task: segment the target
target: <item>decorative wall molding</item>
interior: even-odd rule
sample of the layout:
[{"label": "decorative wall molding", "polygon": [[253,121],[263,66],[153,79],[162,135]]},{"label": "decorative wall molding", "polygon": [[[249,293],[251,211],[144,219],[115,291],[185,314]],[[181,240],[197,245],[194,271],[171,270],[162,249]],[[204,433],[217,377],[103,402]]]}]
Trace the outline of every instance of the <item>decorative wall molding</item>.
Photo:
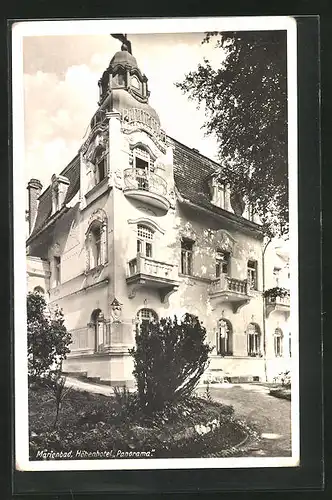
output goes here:
[{"label": "decorative wall molding", "polygon": [[136,219],[128,219],[128,224],[145,224],[152,227],[153,228],[163,234],[165,233],[165,230],[159,226],[156,222],[148,218],[140,217]]}]

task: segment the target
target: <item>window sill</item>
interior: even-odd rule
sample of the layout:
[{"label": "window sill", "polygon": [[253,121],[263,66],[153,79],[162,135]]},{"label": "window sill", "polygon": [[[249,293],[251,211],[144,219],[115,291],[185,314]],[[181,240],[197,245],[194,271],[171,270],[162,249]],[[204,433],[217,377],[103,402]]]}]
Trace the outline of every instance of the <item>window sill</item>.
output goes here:
[{"label": "window sill", "polygon": [[212,279],[203,277],[196,275],[192,275],[180,273],[177,275],[181,278],[185,278],[190,279],[197,280],[211,284],[211,280]]},{"label": "window sill", "polygon": [[106,267],[107,263],[108,262],[101,264],[92,268],[84,272],[85,276],[99,273]]},{"label": "window sill", "polygon": [[108,187],[108,177],[105,177],[104,179],[92,188],[85,194],[85,198],[88,200],[90,198],[95,194],[98,193],[98,195],[102,194],[107,191]]}]

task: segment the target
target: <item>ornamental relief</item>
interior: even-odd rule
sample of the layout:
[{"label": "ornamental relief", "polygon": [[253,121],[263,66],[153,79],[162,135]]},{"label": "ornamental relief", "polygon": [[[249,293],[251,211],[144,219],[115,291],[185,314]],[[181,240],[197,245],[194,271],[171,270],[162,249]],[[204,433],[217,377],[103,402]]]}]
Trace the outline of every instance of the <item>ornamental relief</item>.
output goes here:
[{"label": "ornamental relief", "polygon": [[85,161],[89,163],[95,163],[96,159],[101,156],[108,150],[109,139],[108,138],[108,129],[97,133],[94,138],[92,138],[86,146],[84,151],[82,150]]},{"label": "ornamental relief", "polygon": [[108,125],[106,124],[99,124],[99,126],[92,130],[84,143],[81,148],[81,151],[84,156],[86,156],[87,151],[101,143],[100,142],[101,139],[104,142],[105,148],[108,148]]},{"label": "ornamental relief", "polygon": [[145,143],[151,150],[154,156],[158,157],[162,154],[166,154],[166,148],[164,143],[159,140],[154,136],[149,134],[149,131],[146,131],[137,127],[135,130],[122,128],[122,130],[126,135],[128,143],[132,148],[136,144],[141,143]]},{"label": "ornamental relief", "polygon": [[106,224],[107,222],[107,215],[105,211],[104,210],[99,208],[100,209],[95,210],[90,216],[88,220],[88,229],[92,223],[92,222],[97,221],[102,222],[100,223]]}]

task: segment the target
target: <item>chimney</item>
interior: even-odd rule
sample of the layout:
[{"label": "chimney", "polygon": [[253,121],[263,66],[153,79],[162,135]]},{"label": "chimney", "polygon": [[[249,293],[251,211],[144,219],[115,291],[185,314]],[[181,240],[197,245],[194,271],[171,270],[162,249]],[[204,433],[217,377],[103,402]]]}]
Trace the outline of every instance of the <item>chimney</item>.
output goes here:
[{"label": "chimney", "polygon": [[28,210],[29,232],[30,234],[34,225],[37,213],[38,203],[38,199],[40,195],[42,190],[42,186],[41,182],[37,179],[31,179],[28,183],[27,190],[28,188]]}]

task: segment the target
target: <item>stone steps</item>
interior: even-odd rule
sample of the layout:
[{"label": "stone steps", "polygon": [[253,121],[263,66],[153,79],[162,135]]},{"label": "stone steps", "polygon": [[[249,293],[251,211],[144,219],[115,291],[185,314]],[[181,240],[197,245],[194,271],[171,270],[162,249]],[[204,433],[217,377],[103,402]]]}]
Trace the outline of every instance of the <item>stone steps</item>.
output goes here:
[{"label": "stone steps", "polygon": [[87,383],[100,385],[104,385],[111,386],[112,384],[110,380],[100,378],[100,377],[93,376],[89,376],[87,372],[71,372],[67,371],[69,372],[63,372],[63,375],[66,376],[74,378]]}]

